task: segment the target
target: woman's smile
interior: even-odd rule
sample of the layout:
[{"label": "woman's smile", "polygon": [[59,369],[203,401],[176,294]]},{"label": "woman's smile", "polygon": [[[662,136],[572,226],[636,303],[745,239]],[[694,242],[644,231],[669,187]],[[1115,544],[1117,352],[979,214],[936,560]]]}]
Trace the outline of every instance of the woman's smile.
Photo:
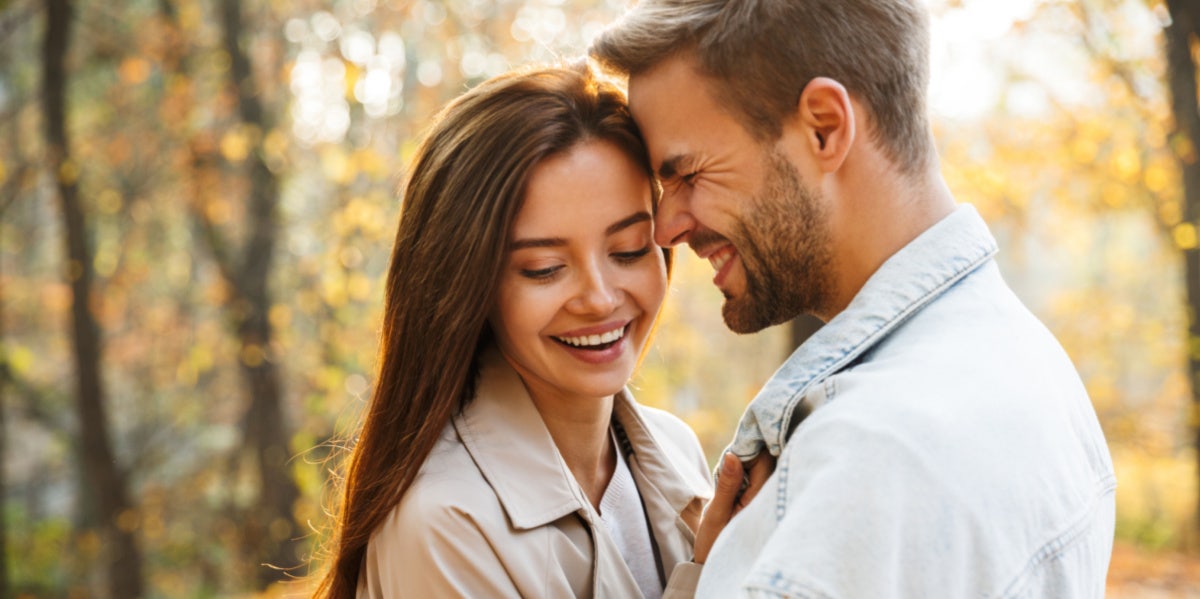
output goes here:
[{"label": "woman's smile", "polygon": [[531,173],[524,200],[511,230],[507,260],[489,320],[501,352],[521,376],[533,396],[540,402],[608,398],[623,388],[635,369],[666,291],[665,257],[653,242],[652,187],[644,170],[613,144],[602,141],[587,141],[543,160]]}]

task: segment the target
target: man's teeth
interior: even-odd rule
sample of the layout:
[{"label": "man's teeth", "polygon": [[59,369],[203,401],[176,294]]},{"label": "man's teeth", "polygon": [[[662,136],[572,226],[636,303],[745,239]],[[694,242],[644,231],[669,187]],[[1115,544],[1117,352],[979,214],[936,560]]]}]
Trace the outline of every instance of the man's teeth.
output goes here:
[{"label": "man's teeth", "polygon": [[721,251],[709,257],[710,263],[716,271],[720,271],[724,266],[732,257],[732,252],[728,251]]},{"label": "man's teeth", "polygon": [[576,337],[555,337],[558,339],[572,346],[581,347],[597,346],[613,342],[622,338],[625,332],[625,326],[602,334]]}]

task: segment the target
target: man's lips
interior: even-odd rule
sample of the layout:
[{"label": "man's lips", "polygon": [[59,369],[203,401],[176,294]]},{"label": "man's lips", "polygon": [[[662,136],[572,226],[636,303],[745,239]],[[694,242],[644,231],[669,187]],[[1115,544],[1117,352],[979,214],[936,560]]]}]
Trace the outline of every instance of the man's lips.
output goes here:
[{"label": "man's lips", "polygon": [[721,288],[733,266],[737,261],[733,259],[739,257],[737,250],[729,240],[717,233],[708,229],[700,229],[689,236],[688,243],[697,256],[708,261],[716,273],[713,280],[714,285]]},{"label": "man's lips", "polygon": [[706,258],[715,271],[720,272],[736,254],[736,251],[732,245],[726,245],[719,248],[715,251],[709,254]]},{"label": "man's lips", "polygon": [[727,245],[722,247],[708,256],[708,260],[716,272],[713,279],[713,283],[719,288],[722,288],[725,281],[732,269],[738,255],[736,249],[731,245]]},{"label": "man's lips", "polygon": [[739,255],[736,249],[730,242],[724,241],[705,246],[692,246],[697,256],[708,261],[716,273],[712,282],[720,288],[733,265],[734,259]]}]

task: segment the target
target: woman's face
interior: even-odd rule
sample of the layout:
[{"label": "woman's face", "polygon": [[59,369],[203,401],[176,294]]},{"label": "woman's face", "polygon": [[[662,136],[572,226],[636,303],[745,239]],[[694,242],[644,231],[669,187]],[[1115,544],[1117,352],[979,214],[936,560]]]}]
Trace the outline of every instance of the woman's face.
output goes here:
[{"label": "woman's face", "polygon": [[663,254],[654,243],[650,181],[634,161],[610,142],[590,140],[544,160],[532,171],[523,205],[511,230],[497,301],[488,317],[501,352],[521,376],[536,401],[612,396],[628,382],[665,294],[666,270]]}]

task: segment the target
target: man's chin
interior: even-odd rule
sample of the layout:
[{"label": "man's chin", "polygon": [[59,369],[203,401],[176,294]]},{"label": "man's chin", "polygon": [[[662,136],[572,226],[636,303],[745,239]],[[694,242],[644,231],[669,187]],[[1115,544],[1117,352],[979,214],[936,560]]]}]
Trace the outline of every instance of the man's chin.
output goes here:
[{"label": "man's chin", "polygon": [[726,294],[726,300],[722,307],[722,313],[726,326],[733,332],[739,334],[746,334],[755,333],[772,325],[769,318],[764,318],[765,314],[756,308],[748,298],[733,298]]}]

